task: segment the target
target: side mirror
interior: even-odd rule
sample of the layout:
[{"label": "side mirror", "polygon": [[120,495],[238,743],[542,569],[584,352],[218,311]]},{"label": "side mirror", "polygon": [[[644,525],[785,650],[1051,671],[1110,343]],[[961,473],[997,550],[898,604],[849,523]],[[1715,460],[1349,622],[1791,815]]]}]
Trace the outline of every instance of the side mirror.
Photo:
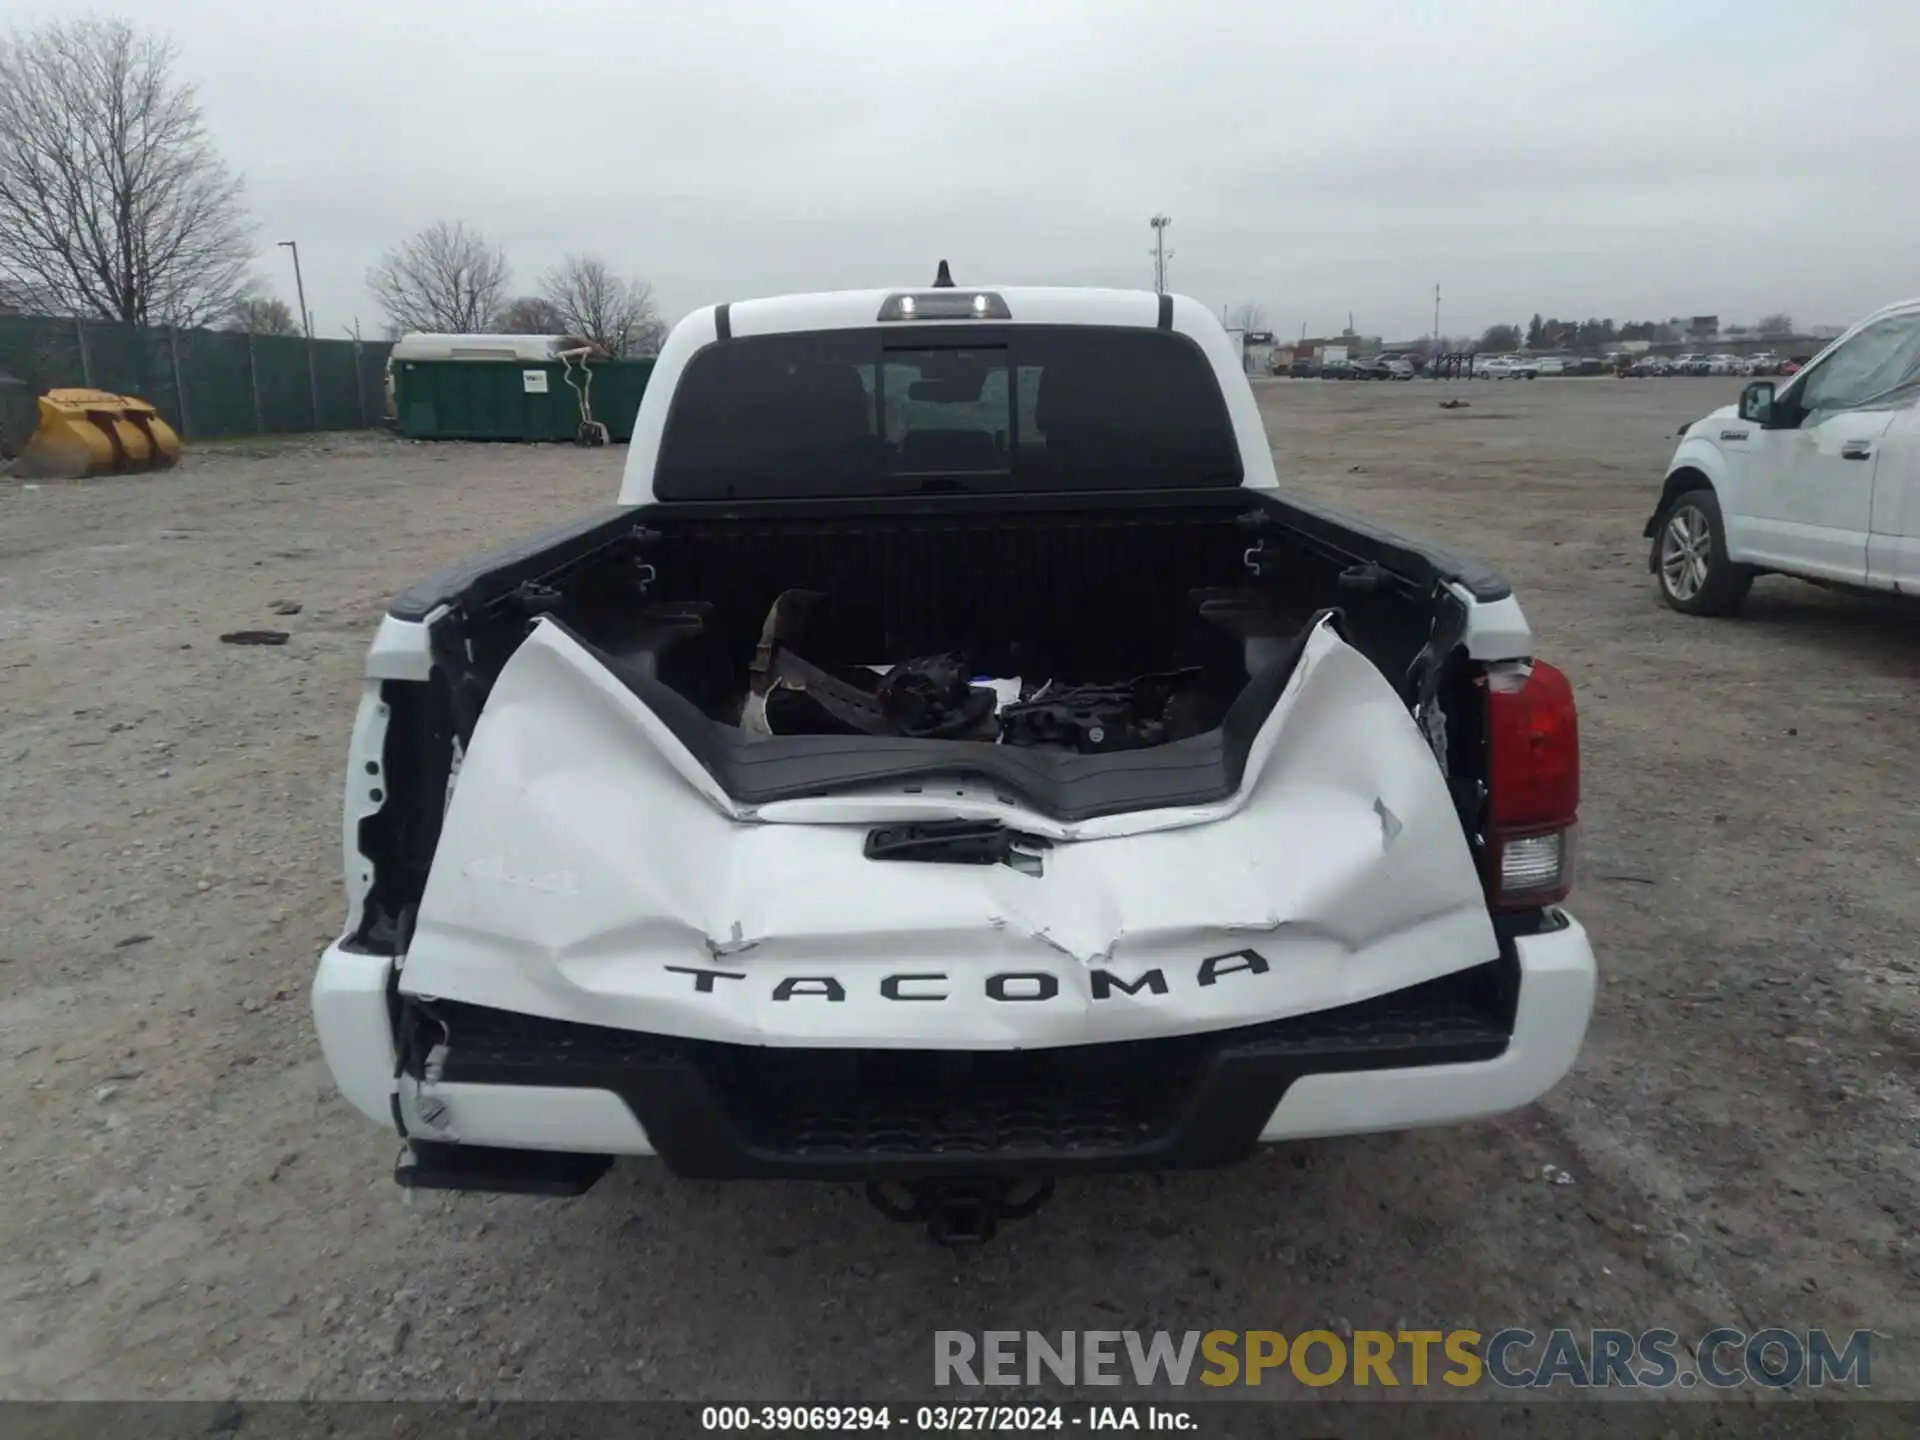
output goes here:
[{"label": "side mirror", "polygon": [[1739,404],[1740,419],[1765,427],[1771,420],[1775,393],[1775,388],[1771,381],[1757,381],[1746,386],[1742,392]]}]

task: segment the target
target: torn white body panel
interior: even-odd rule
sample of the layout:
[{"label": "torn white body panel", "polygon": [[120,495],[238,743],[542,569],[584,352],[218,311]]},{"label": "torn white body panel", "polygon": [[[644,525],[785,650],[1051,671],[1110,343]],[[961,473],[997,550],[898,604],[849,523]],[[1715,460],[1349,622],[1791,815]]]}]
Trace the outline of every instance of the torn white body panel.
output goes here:
[{"label": "torn white body panel", "polygon": [[[1479,878],[1433,753],[1379,671],[1326,626],[1318,630],[1253,746],[1239,792],[1216,803],[1062,824],[967,783],[830,795],[742,809],[640,699],[561,630],[542,623],[502,671],[464,757],[400,981],[403,991],[579,1022],[700,1038],[791,1046],[981,1049],[1057,1046],[1239,1026],[1357,1001],[1493,959],[1498,951]],[[866,860],[865,833],[876,824],[953,817],[990,818],[1053,840],[1038,877],[1001,866]]]}]

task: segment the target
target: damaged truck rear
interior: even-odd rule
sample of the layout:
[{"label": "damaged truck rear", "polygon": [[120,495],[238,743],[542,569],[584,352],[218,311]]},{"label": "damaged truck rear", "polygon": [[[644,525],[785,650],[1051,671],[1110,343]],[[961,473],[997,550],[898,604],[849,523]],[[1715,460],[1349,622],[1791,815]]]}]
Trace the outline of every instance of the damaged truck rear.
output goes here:
[{"label": "damaged truck rear", "polygon": [[695,311],[668,338],[638,416],[617,506],[420,584],[395,600],[372,645],[350,753],[343,835],[349,916],[319,965],[312,1000],[324,1054],[346,1098],[401,1137],[397,1178],[408,1187],[577,1195],[621,1156],[655,1156],[683,1177],[859,1181],[880,1209],[952,1244],[984,1239],[1078,1173],[1223,1165],[1267,1142],[1464,1121],[1527,1104],[1562,1078],[1583,1042],[1596,980],[1587,934],[1567,912],[1580,773],[1575,707],[1565,675],[1541,659],[1505,581],[1478,565],[1281,491],[1251,390],[1224,329],[1199,303],[1149,293],[944,286],[754,300]]}]

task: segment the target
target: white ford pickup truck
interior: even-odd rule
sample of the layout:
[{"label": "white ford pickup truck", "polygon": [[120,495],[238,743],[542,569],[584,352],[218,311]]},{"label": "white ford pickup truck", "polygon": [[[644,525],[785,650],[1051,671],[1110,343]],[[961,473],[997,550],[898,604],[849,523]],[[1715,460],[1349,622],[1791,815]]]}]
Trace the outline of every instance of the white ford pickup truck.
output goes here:
[{"label": "white ford pickup truck", "polygon": [[1747,384],[1738,401],[1684,427],[1658,502],[1642,533],[1652,541],[1648,564],[1668,605],[1687,614],[1728,615],[1740,608],[1757,574],[1782,573],[1832,587],[1920,594],[1920,323],[1920,298],[1885,307],[1859,322],[1783,385],[1766,379]]},{"label": "white ford pickup truck", "polygon": [[1507,584],[1481,566],[1282,491],[1252,393],[1225,330],[1201,303],[1148,293],[936,285],[789,297],[702,308],[674,328],[643,398],[617,506],[424,582],[395,599],[372,644],[349,759],[343,834],[349,914],[311,989],[323,1053],[347,1100],[401,1137],[396,1179],[410,1187],[576,1195],[620,1156],[656,1156],[678,1175],[864,1181],[876,1206],[950,1244],[982,1240],[1076,1173],[1222,1165],[1266,1142],[1463,1121],[1530,1103],[1575,1061],[1590,1017],[1596,969],[1585,931],[1565,910],[1580,778],[1575,708],[1566,676],[1542,660]]}]

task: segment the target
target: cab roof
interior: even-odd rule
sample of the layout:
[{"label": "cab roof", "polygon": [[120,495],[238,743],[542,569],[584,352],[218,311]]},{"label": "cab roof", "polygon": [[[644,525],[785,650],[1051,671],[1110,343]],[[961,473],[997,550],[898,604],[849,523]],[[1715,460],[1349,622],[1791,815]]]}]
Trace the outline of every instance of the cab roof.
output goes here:
[{"label": "cab roof", "polygon": [[662,347],[636,416],[619,498],[623,506],[654,502],[653,474],[672,398],[687,364],[700,350],[738,338],[815,331],[886,327],[898,322],[881,320],[882,309],[896,296],[996,297],[1006,308],[993,319],[936,319],[924,313],[913,318],[914,328],[939,325],[962,331],[971,326],[1075,326],[1162,329],[1184,336],[1200,348],[1219,384],[1233,425],[1246,489],[1278,489],[1271,447],[1245,371],[1242,350],[1210,308],[1189,297],[1110,288],[956,285],[949,289],[911,285],[759,298],[707,306],[690,313],[675,326]]},{"label": "cab roof", "polygon": [[[1010,318],[999,323],[1154,327],[1159,323],[1160,295],[1147,291],[1062,287],[1000,286],[1002,285],[954,286],[949,293],[958,297],[989,295],[1004,301]],[[769,297],[734,302],[724,307],[733,336],[865,327],[876,324],[883,305],[898,295],[924,296],[935,292],[925,284]],[[948,323],[960,326],[979,323],[970,319],[943,321],[924,319],[916,323]]]}]

